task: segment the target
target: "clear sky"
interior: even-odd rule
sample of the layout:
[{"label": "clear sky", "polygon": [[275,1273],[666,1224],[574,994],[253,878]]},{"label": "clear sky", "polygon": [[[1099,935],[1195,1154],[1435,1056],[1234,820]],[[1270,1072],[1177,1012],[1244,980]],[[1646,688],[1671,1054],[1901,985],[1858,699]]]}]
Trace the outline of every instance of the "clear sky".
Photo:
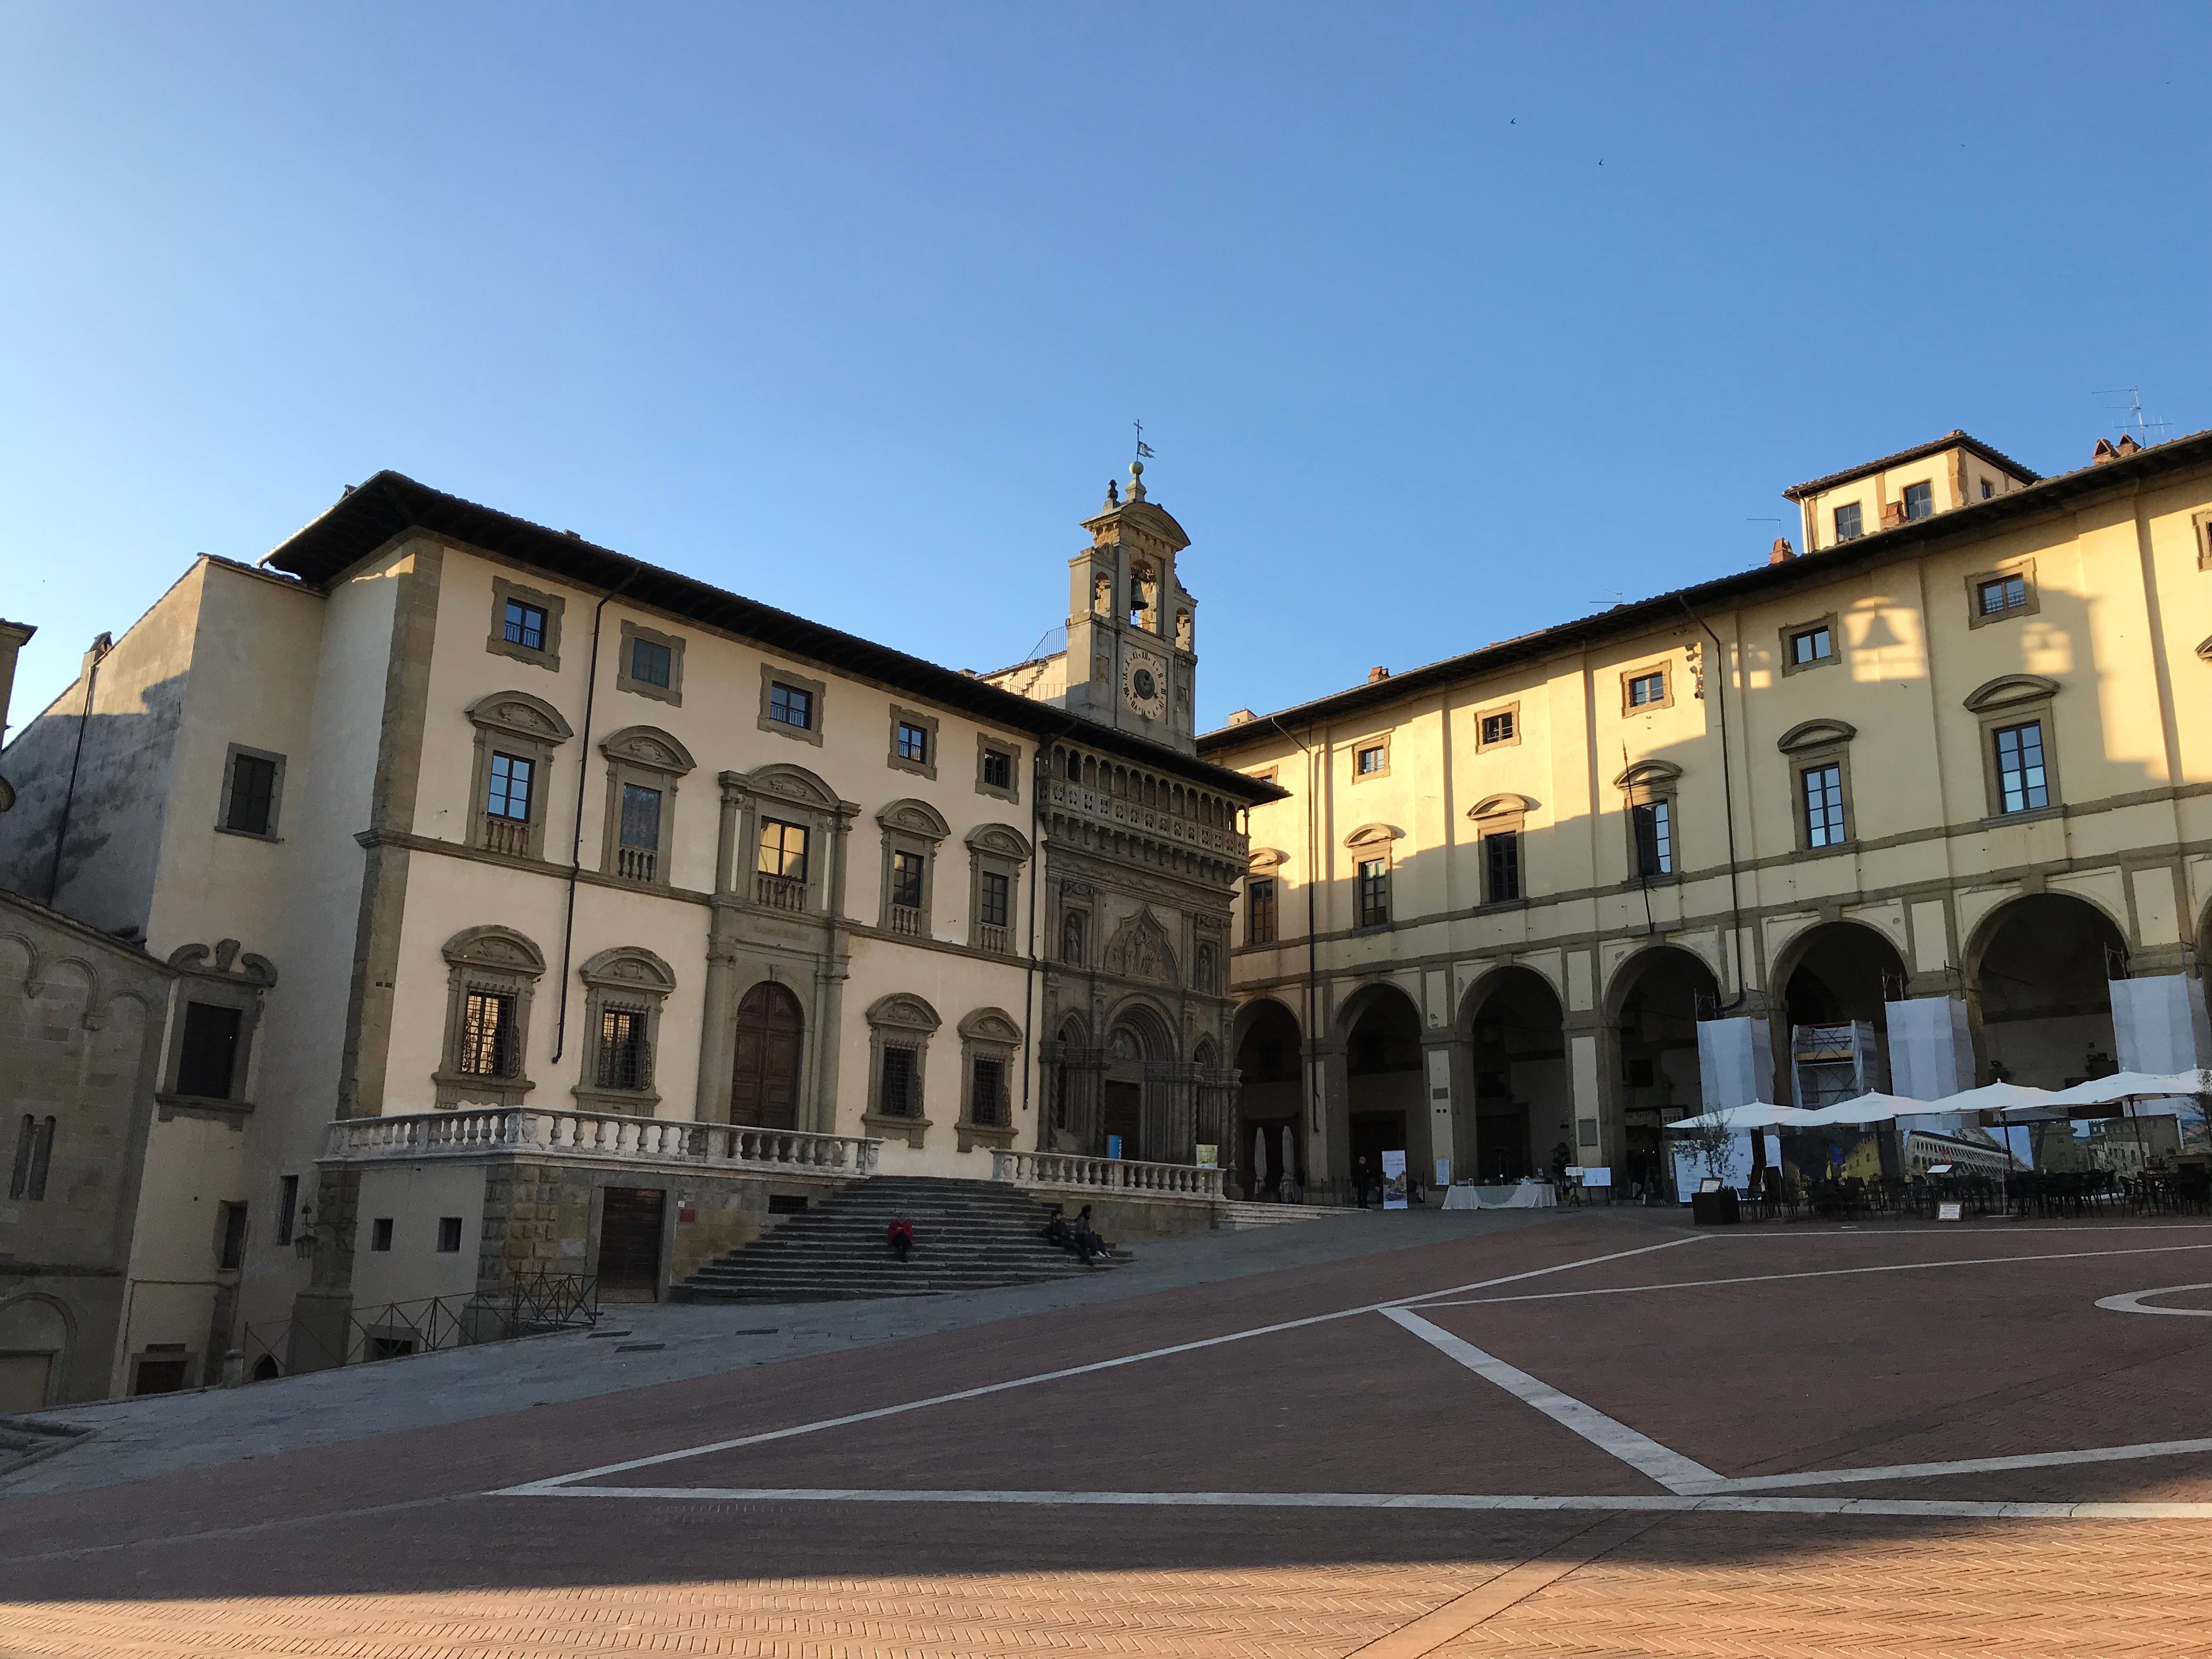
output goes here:
[{"label": "clear sky", "polygon": [[252,560],[383,466],[960,668],[1016,661],[1066,614],[1066,563],[1144,420],[1153,492],[1194,538],[1184,578],[1200,599],[1200,724],[1279,706],[1763,559],[1786,485],[1961,427],[2045,473],[2082,465],[2130,384],[2175,434],[2212,425],[2212,6],[1523,5],[145,5],[5,0],[0,17],[0,614],[40,625],[16,690],[18,724],[64,685],[94,633],[125,629],[201,550]]}]

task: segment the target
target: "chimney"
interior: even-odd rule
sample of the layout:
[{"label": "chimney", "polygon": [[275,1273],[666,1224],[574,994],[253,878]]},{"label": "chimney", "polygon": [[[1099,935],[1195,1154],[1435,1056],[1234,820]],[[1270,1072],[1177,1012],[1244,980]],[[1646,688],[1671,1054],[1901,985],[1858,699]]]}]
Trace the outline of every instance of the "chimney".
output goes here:
[{"label": "chimney", "polygon": [[1773,542],[1770,555],[1770,564],[1779,564],[1792,560],[1797,556],[1790,542],[1786,537],[1778,537]]},{"label": "chimney", "polygon": [[2117,458],[2124,458],[2138,453],[2142,447],[2130,434],[2124,434],[2114,447],[2114,453]]},{"label": "chimney", "polygon": [[2118,458],[2119,453],[2110,441],[2100,437],[2097,441],[2093,453],[2092,465],[2100,465]]},{"label": "chimney", "polygon": [[1227,725],[1233,727],[1254,722],[1257,717],[1249,708],[1243,708],[1231,712],[1228,717]]},{"label": "chimney", "polygon": [[1388,667],[1376,665],[1370,668],[1367,678],[1367,683],[1371,684],[1390,678]]},{"label": "chimney", "polygon": [[33,626],[0,619],[0,743],[4,743],[12,682],[20,650],[37,631]]}]

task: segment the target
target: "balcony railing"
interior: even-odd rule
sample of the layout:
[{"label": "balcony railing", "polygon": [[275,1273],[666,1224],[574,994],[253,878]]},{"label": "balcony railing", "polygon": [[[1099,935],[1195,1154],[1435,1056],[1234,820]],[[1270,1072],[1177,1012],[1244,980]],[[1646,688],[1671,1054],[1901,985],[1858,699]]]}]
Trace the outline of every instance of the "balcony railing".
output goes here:
[{"label": "balcony railing", "polygon": [[409,1160],[506,1153],[719,1168],[749,1168],[865,1176],[874,1172],[882,1143],[878,1139],[534,1107],[459,1109],[341,1120],[330,1125],[327,1158],[335,1161]]},{"label": "balcony railing", "polygon": [[1218,1200],[1222,1197],[1224,1171],[1219,1168],[1006,1150],[994,1151],[993,1180],[1022,1186],[1060,1188],[1084,1192]]},{"label": "balcony railing", "polygon": [[657,879],[657,850],[622,846],[617,848],[617,874],[623,879],[649,884]]},{"label": "balcony railing", "polygon": [[983,951],[1000,954],[1007,953],[1010,948],[1009,930],[1005,925],[979,924],[978,946]]},{"label": "balcony railing", "polygon": [[485,850],[505,855],[525,856],[528,855],[529,828],[526,821],[487,812],[483,817],[483,846]]},{"label": "balcony railing", "polygon": [[917,907],[893,903],[890,908],[890,929],[895,933],[920,937],[923,932],[921,923],[922,911]]},{"label": "balcony railing", "polygon": [[757,903],[781,911],[799,913],[805,909],[805,884],[803,879],[780,876],[763,872],[756,872],[755,898]]}]

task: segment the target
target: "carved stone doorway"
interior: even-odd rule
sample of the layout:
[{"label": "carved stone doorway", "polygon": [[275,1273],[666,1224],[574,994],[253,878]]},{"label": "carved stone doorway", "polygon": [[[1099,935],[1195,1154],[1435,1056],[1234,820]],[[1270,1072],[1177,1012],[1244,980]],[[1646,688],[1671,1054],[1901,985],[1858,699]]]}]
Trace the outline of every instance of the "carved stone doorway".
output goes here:
[{"label": "carved stone doorway", "polygon": [[752,988],[741,1000],[738,1012],[730,1120],[734,1124],[781,1130],[796,1129],[805,1017],[796,998],[785,986],[764,981]]}]

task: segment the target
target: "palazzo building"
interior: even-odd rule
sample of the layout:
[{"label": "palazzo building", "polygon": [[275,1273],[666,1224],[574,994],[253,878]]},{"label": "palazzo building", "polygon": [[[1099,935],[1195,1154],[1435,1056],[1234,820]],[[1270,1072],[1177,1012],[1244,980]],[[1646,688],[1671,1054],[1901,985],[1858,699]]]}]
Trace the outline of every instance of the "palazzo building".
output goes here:
[{"label": "palazzo building", "polygon": [[2147,447],[2100,442],[2091,466],[2049,479],[1960,432],[1792,489],[1806,552],[1778,540],[1769,563],[1361,685],[1201,736],[1198,754],[1286,792],[1255,811],[1233,955],[1240,1144],[1271,1149],[1255,1185],[1278,1179],[1284,1130],[1309,1190],[1340,1190],[1352,1158],[1391,1148],[1498,1181],[1561,1162],[1613,1169],[1617,1183],[1660,1184],[1661,1124],[1705,1108],[1759,1101],[1812,1105],[1874,1088],[1929,1099],[2000,1078],[2051,1088],[2120,1067],[2163,1073],[2212,1061],[2200,967],[2212,920],[2212,434]]},{"label": "palazzo building", "polygon": [[358,1345],[358,1310],[594,1273],[605,1291],[653,1295],[826,1188],[872,1170],[990,1178],[997,1150],[1103,1155],[1186,1167],[1218,1157],[1235,1110],[1227,972],[1231,902],[1248,865],[1243,815],[1276,787],[1194,755],[1193,604],[1175,574],[1188,538],[1133,477],[1127,501],[1112,489],[1073,564],[1072,655],[990,678],[946,669],[387,472],[356,487],[253,567],[203,556],[0,753],[12,804],[0,819],[0,1008],[40,1042],[38,1072],[1,1080],[15,1179],[0,1216],[0,1332],[30,1330],[13,1392],[65,1399],[211,1382],[232,1352],[264,1373],[328,1364]]}]

